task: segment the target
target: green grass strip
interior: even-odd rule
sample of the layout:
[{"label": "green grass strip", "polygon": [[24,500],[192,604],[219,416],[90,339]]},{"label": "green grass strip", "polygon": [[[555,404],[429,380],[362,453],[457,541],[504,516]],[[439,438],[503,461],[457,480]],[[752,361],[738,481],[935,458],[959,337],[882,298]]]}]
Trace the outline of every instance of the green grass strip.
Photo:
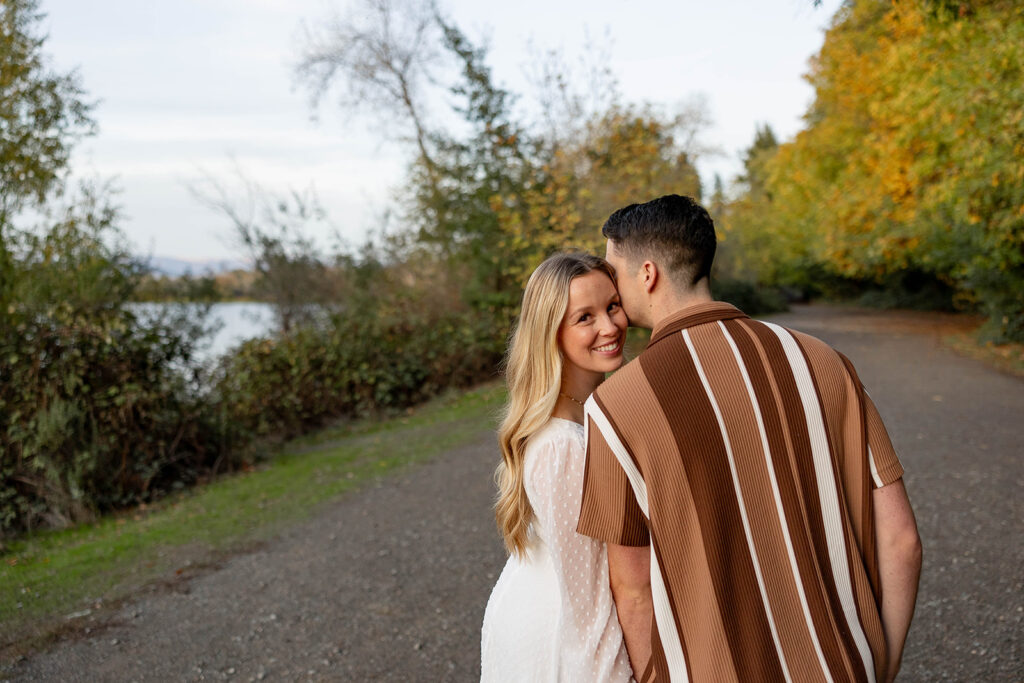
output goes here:
[{"label": "green grass strip", "polygon": [[1011,343],[997,344],[982,339],[977,331],[973,332],[956,334],[944,337],[945,344],[962,355],[981,361],[1010,374],[1020,377],[1024,377],[1024,343]]},{"label": "green grass strip", "polygon": [[28,651],[75,619],[75,615],[123,600],[149,584],[172,579],[274,536],[288,526],[310,517],[319,505],[407,463],[425,460],[494,431],[496,414],[505,397],[503,386],[490,385],[470,391],[448,394],[403,415],[389,419],[356,421],[319,431],[286,444],[279,455],[251,471],[221,478],[205,486],[167,498],[152,506],[71,529],[37,533],[12,543],[0,560],[0,660]]}]

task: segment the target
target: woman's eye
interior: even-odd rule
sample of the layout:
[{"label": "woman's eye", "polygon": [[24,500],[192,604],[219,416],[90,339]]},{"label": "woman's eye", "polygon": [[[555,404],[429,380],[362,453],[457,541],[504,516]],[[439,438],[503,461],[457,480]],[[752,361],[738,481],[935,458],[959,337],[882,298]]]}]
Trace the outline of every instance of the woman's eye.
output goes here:
[{"label": "woman's eye", "polygon": [[589,312],[581,315],[578,321],[579,322],[584,322],[588,320],[589,320],[590,316]]},{"label": "woman's eye", "polygon": [[609,306],[609,311],[613,311],[619,308],[620,304],[617,302],[612,302]]}]

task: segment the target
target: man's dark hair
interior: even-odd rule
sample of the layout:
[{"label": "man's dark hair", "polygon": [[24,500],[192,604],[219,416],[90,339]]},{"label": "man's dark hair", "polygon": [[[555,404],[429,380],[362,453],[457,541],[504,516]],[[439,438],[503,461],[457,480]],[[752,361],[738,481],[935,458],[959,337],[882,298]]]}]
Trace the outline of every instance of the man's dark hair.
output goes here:
[{"label": "man's dark hair", "polygon": [[632,204],[613,212],[602,228],[602,234],[614,242],[630,262],[640,259],[659,261],[666,270],[669,278],[679,286],[691,287],[705,277],[709,278],[716,249],[716,239],[713,222],[708,212],[691,197],[676,195],[666,195],[642,204]]}]

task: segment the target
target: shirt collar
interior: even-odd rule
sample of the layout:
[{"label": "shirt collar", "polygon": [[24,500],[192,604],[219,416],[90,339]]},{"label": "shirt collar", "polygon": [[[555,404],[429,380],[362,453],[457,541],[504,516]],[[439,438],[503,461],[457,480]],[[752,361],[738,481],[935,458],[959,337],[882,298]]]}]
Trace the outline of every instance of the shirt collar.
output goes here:
[{"label": "shirt collar", "polygon": [[660,320],[653,328],[648,347],[672,334],[696,325],[723,320],[749,317],[733,305],[720,301],[710,301],[688,306],[673,313]]}]

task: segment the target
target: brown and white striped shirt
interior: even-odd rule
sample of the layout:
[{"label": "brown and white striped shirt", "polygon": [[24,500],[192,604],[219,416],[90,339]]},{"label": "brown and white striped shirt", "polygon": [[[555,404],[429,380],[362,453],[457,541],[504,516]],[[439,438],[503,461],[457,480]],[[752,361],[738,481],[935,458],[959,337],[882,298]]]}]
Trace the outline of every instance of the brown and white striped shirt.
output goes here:
[{"label": "brown and white striped shirt", "polygon": [[652,666],[646,679],[661,681],[874,681],[885,670],[887,654],[879,612],[880,596],[872,510],[872,490],[898,480],[904,474],[881,420],[848,359],[819,340],[772,324],[754,321],[730,304],[711,302],[685,308],[656,325],[647,349],[603,384],[586,403],[587,463],[578,532],[612,544],[651,547],[651,580],[655,614]]}]

